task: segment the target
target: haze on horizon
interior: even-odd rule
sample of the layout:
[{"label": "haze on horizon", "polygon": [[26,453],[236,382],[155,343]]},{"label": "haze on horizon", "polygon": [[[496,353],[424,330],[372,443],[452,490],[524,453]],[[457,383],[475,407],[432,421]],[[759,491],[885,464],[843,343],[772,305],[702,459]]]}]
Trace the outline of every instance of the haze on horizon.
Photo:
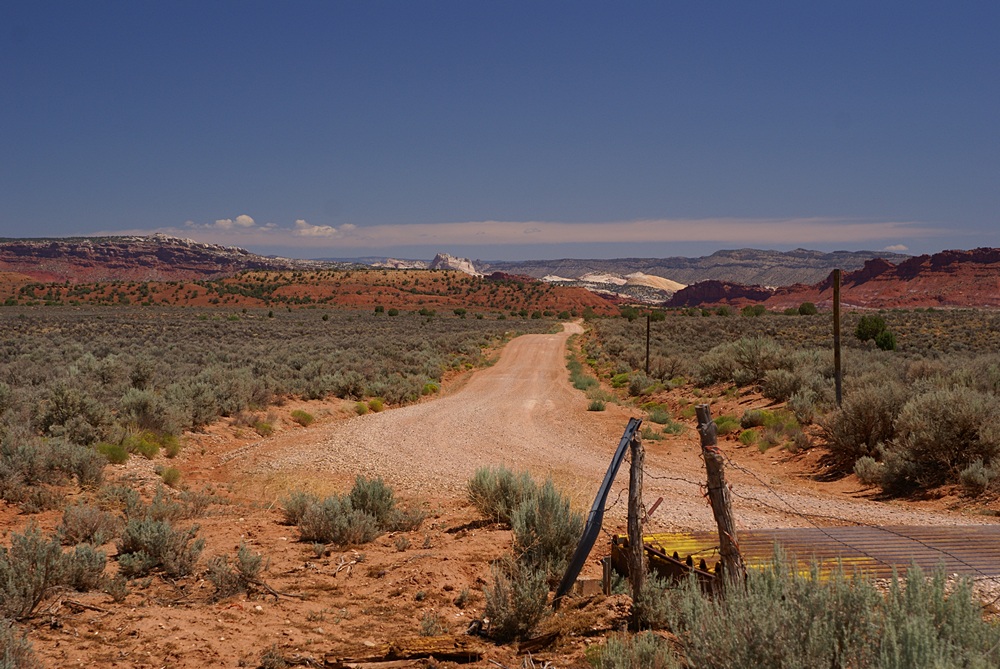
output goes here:
[{"label": "haze on horizon", "polygon": [[0,11],[0,84],[8,94],[0,110],[0,237],[162,233],[293,257],[430,256],[439,251],[482,260],[700,255],[731,248],[886,250],[914,253],[1000,245],[1000,49],[995,40],[1000,14],[996,3],[704,3],[470,2],[452,1],[417,3],[373,2],[54,3],[7,3]]}]

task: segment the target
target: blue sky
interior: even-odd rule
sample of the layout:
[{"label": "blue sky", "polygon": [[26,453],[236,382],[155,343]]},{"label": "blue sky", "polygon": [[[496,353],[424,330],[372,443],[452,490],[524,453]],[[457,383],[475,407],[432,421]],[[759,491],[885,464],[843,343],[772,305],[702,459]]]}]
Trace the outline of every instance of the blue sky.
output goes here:
[{"label": "blue sky", "polygon": [[294,257],[430,256],[438,250],[481,259],[699,255],[723,248],[899,249],[914,253],[1000,244],[1000,2],[628,2],[379,2],[361,2],[4,2],[0,11],[0,236],[18,237],[159,232]]}]

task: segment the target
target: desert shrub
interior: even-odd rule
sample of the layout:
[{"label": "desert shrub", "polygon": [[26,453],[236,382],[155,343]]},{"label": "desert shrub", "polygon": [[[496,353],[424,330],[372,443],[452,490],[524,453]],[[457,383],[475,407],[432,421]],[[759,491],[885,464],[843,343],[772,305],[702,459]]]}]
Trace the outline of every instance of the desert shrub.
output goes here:
[{"label": "desert shrub", "polygon": [[168,467],[161,470],[160,473],[161,479],[164,484],[172,488],[176,487],[180,481],[181,477],[181,473],[180,470],[174,467]]},{"label": "desert shrub", "polygon": [[733,383],[738,386],[745,386],[760,383],[768,371],[781,367],[786,354],[781,346],[772,339],[760,337],[744,337],[735,341],[718,345],[703,355],[699,360],[698,381],[703,385],[725,382]]},{"label": "desert shrub", "polygon": [[359,545],[369,542],[381,534],[376,517],[352,507],[349,496],[331,495],[318,502],[307,506],[298,524],[301,540],[320,543],[332,543],[340,545]]},{"label": "desert shrub", "polygon": [[104,456],[110,464],[124,464],[129,459],[129,453],[122,445],[103,442],[95,445],[95,450]]},{"label": "desert shrub", "polygon": [[671,421],[671,415],[661,406],[653,406],[648,412],[648,419],[653,422],[663,425]]},{"label": "desert shrub", "polygon": [[261,420],[258,420],[253,423],[252,427],[257,434],[262,437],[272,436],[274,428],[272,423]]},{"label": "desert shrub", "polygon": [[64,508],[62,523],[56,530],[64,545],[75,545],[84,543],[100,546],[116,538],[121,528],[119,518],[114,514],[102,509],[86,504],[75,504]]},{"label": "desert shrub", "polygon": [[130,518],[137,517],[142,514],[144,507],[139,492],[133,488],[123,485],[113,485],[104,487],[100,491],[100,500],[103,505],[120,509],[124,514],[126,518]]},{"label": "desert shrub", "polygon": [[758,317],[764,315],[767,311],[765,306],[761,304],[751,305],[744,306],[741,310],[741,315],[745,317]]},{"label": "desert shrub", "polygon": [[97,588],[102,581],[104,571],[107,561],[107,557],[105,553],[96,549],[92,545],[84,543],[76,546],[71,553],[63,553],[64,571],[63,582],[67,586],[79,592],[86,592]]},{"label": "desert shrub", "polygon": [[252,552],[245,543],[241,543],[237,551],[235,558],[231,563],[228,556],[224,555],[216,556],[209,560],[206,578],[215,587],[214,599],[222,599],[240,593],[253,592],[259,585],[260,572],[267,567],[262,555]]},{"label": "desert shrub", "polygon": [[589,411],[600,412],[606,410],[606,402],[602,400],[598,399],[594,399],[589,402],[587,409]]},{"label": "desert shrub", "polygon": [[637,372],[631,375],[628,386],[629,395],[635,397],[645,394],[649,388],[653,383],[653,380],[641,372]]},{"label": "desert shrub", "polygon": [[817,407],[817,394],[811,389],[805,387],[794,392],[789,398],[787,404],[787,408],[792,411],[798,421],[802,424],[812,424],[816,417]]},{"label": "desert shrub", "polygon": [[944,574],[939,571],[929,580],[916,568],[909,570],[904,582],[893,578],[885,595],[864,576],[847,577],[840,569],[821,579],[817,568],[803,575],[779,558],[773,566],[749,573],[746,589],[731,589],[725,597],[713,599],[703,594],[694,579],[661,595],[670,599],[668,628],[677,636],[681,653],[690,666],[727,667],[786,667],[790,668],[835,667],[982,667],[995,666],[995,653],[1000,640],[1000,629],[984,620],[980,606],[972,600],[970,583],[962,580],[949,593]]},{"label": "desert shrub", "polygon": [[382,398],[376,397],[371,399],[368,403],[368,407],[371,411],[376,413],[381,412],[384,408],[384,404]]},{"label": "desert shrub", "polygon": [[291,419],[295,422],[304,427],[307,427],[312,424],[315,420],[313,415],[303,410],[293,410],[290,415]]},{"label": "desert shrub", "polygon": [[488,467],[478,469],[467,485],[468,498],[480,513],[501,523],[509,524],[516,508],[535,492],[536,485],[527,471],[515,474],[502,465],[496,468]]},{"label": "desert shrub", "polygon": [[358,401],[355,406],[355,411],[359,416],[364,415],[368,413],[369,409],[368,405],[364,402]]},{"label": "desert shrub", "polygon": [[765,423],[765,411],[758,409],[746,409],[740,419],[740,426],[745,429],[763,426]]},{"label": "desert shrub", "polygon": [[523,501],[514,511],[511,518],[511,525],[514,537],[514,548],[519,560],[546,574],[551,581],[561,577],[583,532],[583,517],[570,509],[570,500],[559,492],[549,478],[535,493]]},{"label": "desert shrub", "polygon": [[375,518],[377,524],[382,527],[389,527],[392,523],[396,510],[393,490],[380,478],[372,479],[357,476],[350,492],[349,497],[352,508],[367,514]]},{"label": "desert shrub", "polygon": [[886,330],[886,325],[885,321],[881,316],[873,314],[866,314],[861,316],[856,326],[855,333],[856,338],[862,341],[867,341],[873,339]]},{"label": "desert shrub", "polygon": [[63,437],[75,443],[89,445],[104,437],[111,425],[111,415],[106,406],[86,393],[69,385],[65,382],[57,382],[49,391],[37,408],[34,422],[40,431],[51,436]]},{"label": "desert shrub", "polygon": [[741,443],[748,446],[755,445],[759,438],[759,432],[753,429],[745,429],[740,434],[738,438]]},{"label": "desert shrub", "polygon": [[682,666],[671,650],[669,643],[651,632],[642,632],[633,636],[613,635],[599,651],[592,663],[595,669],[678,669]]},{"label": "desert shrub", "polygon": [[860,482],[865,485],[879,485],[882,483],[884,474],[884,465],[870,456],[862,456],[855,462],[853,470]]},{"label": "desert shrub", "polygon": [[877,445],[892,442],[896,432],[895,421],[906,400],[906,388],[894,380],[888,379],[879,385],[867,385],[856,388],[845,396],[842,407],[827,415],[821,423],[830,450],[832,463],[849,472],[857,459],[863,456],[877,456]]},{"label": "desert shrub", "polygon": [[175,433],[179,431],[179,421],[162,395],[157,394],[150,390],[142,390],[134,387],[127,389],[119,400],[118,421],[139,430],[161,433]]},{"label": "desert shrub", "polygon": [[444,634],[448,631],[445,625],[445,619],[438,613],[434,611],[429,611],[424,613],[421,619],[420,632],[420,636],[439,636]]},{"label": "desert shrub", "polygon": [[797,311],[799,315],[814,315],[818,313],[818,310],[815,304],[811,302],[804,302],[798,307]]},{"label": "desert shrub", "polygon": [[717,429],[717,433],[720,435],[725,435],[730,434],[736,431],[740,428],[740,422],[735,417],[728,415],[723,415],[714,419]]},{"label": "desert shrub", "polygon": [[79,548],[74,552],[64,554],[58,537],[44,537],[36,525],[30,524],[23,534],[12,533],[10,548],[0,548],[0,616],[18,620],[29,616],[52,590],[61,586],[84,588],[98,580],[104,568],[105,556],[89,546]]},{"label": "desert shrub", "polygon": [[161,570],[166,574],[173,577],[184,576],[191,573],[204,546],[204,539],[197,539],[198,525],[185,529],[175,529],[169,520],[158,520],[146,517],[131,518],[127,521],[122,535],[118,542],[118,553],[119,571],[128,577],[143,576],[155,570]]},{"label": "desert shrub", "polygon": [[300,490],[295,490],[282,500],[282,509],[285,523],[289,525],[298,525],[309,506],[319,502],[318,497]]},{"label": "desert shrub", "polygon": [[43,669],[43,665],[34,654],[33,649],[25,634],[18,632],[12,621],[0,616],[0,666],[4,669]]},{"label": "desert shrub", "polygon": [[897,346],[895,334],[889,330],[884,330],[875,336],[874,340],[877,347],[878,348],[884,351],[895,351]]},{"label": "desert shrub", "polygon": [[73,476],[81,487],[89,488],[98,486],[103,481],[103,470],[107,463],[107,459],[92,448],[68,441],[57,439],[48,442],[54,468],[62,472]]},{"label": "desert shrub", "polygon": [[490,634],[501,643],[519,639],[527,638],[546,612],[548,589],[545,571],[511,559],[503,559],[491,566],[492,586],[484,587],[485,603],[485,614],[490,620]]},{"label": "desert shrub", "polygon": [[153,459],[159,454],[161,446],[159,437],[154,433],[147,430],[127,435],[121,445],[128,453],[141,455],[148,459]]},{"label": "desert shrub", "polygon": [[909,463],[897,484],[911,484],[926,487],[958,480],[959,473],[976,460],[991,464],[1000,454],[1000,407],[995,396],[962,387],[930,391],[911,398],[900,410],[895,424],[896,440],[885,448],[905,463]]},{"label": "desert shrub", "polygon": [[981,459],[977,459],[971,463],[959,473],[959,481],[965,493],[971,496],[977,496],[986,491],[997,477],[997,473],[994,468],[985,466]]},{"label": "desert shrub", "polygon": [[567,357],[567,365],[570,375],[570,380],[574,388],[585,391],[598,385],[598,380],[585,372],[582,364],[571,355]]},{"label": "desert shrub", "polygon": [[764,377],[761,392],[765,397],[776,402],[782,402],[786,401],[796,392],[800,390],[801,384],[801,379],[795,372],[785,369],[774,369],[768,371]]}]

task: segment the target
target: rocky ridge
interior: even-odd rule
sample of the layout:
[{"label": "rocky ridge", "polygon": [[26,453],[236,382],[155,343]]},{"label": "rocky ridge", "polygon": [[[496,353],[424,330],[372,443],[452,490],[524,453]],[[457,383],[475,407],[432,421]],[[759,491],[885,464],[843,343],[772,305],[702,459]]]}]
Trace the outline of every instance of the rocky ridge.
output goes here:
[{"label": "rocky ridge", "polygon": [[[842,273],[841,302],[848,307],[880,309],[889,308],[968,307],[1000,308],[1000,248],[978,248],[971,250],[950,250],[935,254],[911,257],[897,264],[878,258],[869,260],[859,269]],[[776,288],[742,285],[730,282],[698,282],[677,292],[667,304],[680,307],[716,304],[740,305],[759,302],[774,310],[796,307],[803,302],[812,302],[823,308],[832,305],[833,281],[832,274],[811,285],[802,283]]]},{"label": "rocky ridge", "polygon": [[21,274],[43,282],[151,281],[214,279],[250,270],[290,271],[320,269],[346,265],[342,263],[332,263],[261,256],[240,248],[201,243],[191,240],[158,234],[149,236],[128,236],[52,239],[0,239],[0,271]]}]

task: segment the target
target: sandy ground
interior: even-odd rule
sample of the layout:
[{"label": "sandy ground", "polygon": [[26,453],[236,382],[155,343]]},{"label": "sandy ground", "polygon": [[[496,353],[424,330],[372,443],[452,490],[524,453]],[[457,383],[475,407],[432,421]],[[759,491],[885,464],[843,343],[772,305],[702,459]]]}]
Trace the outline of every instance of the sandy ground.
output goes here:
[{"label": "sandy ground", "polygon": [[[203,572],[176,581],[157,576],[133,582],[128,595],[117,604],[107,593],[57,593],[24,628],[46,666],[163,667],[256,667],[266,649],[305,665],[324,666],[324,658],[369,657],[385,644],[433,631],[458,635],[483,614],[482,587],[490,581],[490,563],[510,549],[510,532],[484,522],[464,499],[464,484],[478,467],[502,464],[556,480],[582,512],[588,510],[629,417],[643,414],[638,408],[609,404],[605,412],[588,412],[585,394],[570,387],[565,362],[567,338],[581,327],[570,323],[561,334],[523,336],[508,343],[496,364],[448,383],[442,396],[409,406],[355,417],[350,402],[290,402],[274,409],[277,433],[265,439],[226,423],[187,437],[184,451],[175,461],[136,459],[113,469],[111,476],[151,494],[156,482],[156,466],[178,466],[189,489],[212,486],[227,503],[212,505],[204,516],[194,519],[207,543],[201,565],[212,555],[233,555],[241,542],[266,557],[269,567],[263,578],[279,595],[257,592],[216,601]],[[950,501],[880,503],[848,479],[832,485],[813,480],[810,455],[793,457],[777,448],[763,454],[729,439],[720,442],[732,465],[727,472],[735,495],[735,513],[739,527],[792,527],[856,521],[885,524],[948,524],[993,522],[993,518],[946,509]],[[358,475],[383,477],[405,502],[421,505],[429,515],[419,531],[385,535],[355,550],[322,550],[297,540],[297,529],[282,525],[281,498],[294,488],[319,492],[346,491]],[[691,424],[684,435],[646,442],[645,502],[665,498],[647,525],[650,531],[715,528],[701,485],[705,478],[697,436]],[[583,666],[585,649],[622,626],[627,606],[620,596],[582,601],[544,623],[542,630],[560,630],[559,641],[535,656],[559,666]],[[605,527],[609,533],[624,527],[627,463],[612,490]],[[491,646],[477,667],[520,666],[515,646]],[[758,396],[717,400],[720,413],[763,404]],[[0,527],[19,530],[29,519],[0,506]],[[317,415],[318,423],[303,429],[287,418],[298,407]],[[600,540],[584,572],[596,577],[599,558],[609,553],[609,542]],[[31,517],[49,531],[59,522],[58,514]]]}]

